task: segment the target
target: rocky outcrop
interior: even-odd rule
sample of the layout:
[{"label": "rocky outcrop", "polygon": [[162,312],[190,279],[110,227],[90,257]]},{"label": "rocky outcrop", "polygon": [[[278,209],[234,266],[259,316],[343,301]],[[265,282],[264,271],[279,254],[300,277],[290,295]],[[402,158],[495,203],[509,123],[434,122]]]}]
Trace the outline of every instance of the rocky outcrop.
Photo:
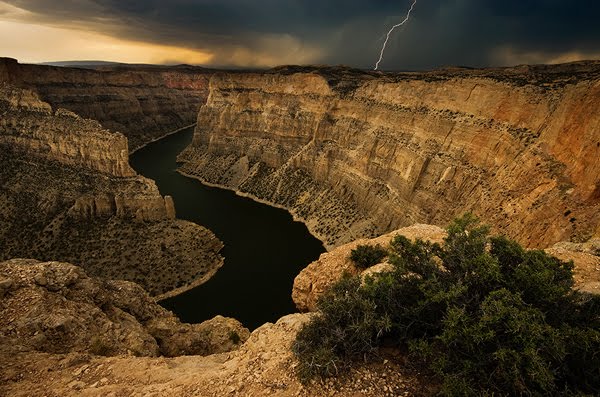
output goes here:
[{"label": "rocky outcrop", "polygon": [[[353,274],[358,274],[362,272],[350,258],[351,252],[360,245],[380,245],[386,248],[395,235],[401,235],[413,241],[417,239],[441,244],[446,236],[446,231],[438,226],[418,224],[391,232],[373,239],[360,239],[338,247],[329,252],[322,254],[319,259],[311,263],[295,277],[292,293],[292,298],[297,308],[302,312],[315,311],[318,299],[324,292],[341,278],[344,273]],[[374,269],[365,269],[365,274],[374,273]]]},{"label": "rocky outcrop", "polygon": [[[171,196],[161,197],[158,193],[150,197],[138,196],[127,196],[124,192],[120,192],[115,195],[107,194],[102,194],[95,196],[83,196],[78,198],[68,212],[68,215],[80,219],[90,219],[115,216],[127,218],[133,218],[138,221],[158,221],[166,219],[175,219],[175,209],[173,200]],[[151,185],[150,188],[155,187]]]},{"label": "rocky outcrop", "polygon": [[218,317],[201,324],[183,324],[171,313],[161,307],[138,285],[128,282],[89,278],[81,268],[66,263],[52,262],[43,263],[32,260],[11,260],[0,264],[0,277],[3,297],[0,301],[0,339],[3,344],[19,346],[21,350],[57,353],[85,352],[107,356],[128,354],[139,356],[157,356],[206,355],[234,350],[248,338],[250,332],[235,320]]},{"label": "rocky outcrop", "polygon": [[576,288],[581,291],[596,294],[600,294],[600,238],[595,238],[583,243],[560,242],[544,250],[548,253],[564,261],[571,261],[575,264],[574,277]]},{"label": "rocky outcrop", "polygon": [[501,232],[529,247],[545,247],[562,240],[583,241],[600,232],[600,144],[597,133],[600,126],[600,62],[585,62],[563,65],[474,70],[454,69],[422,73],[382,74],[330,68],[282,68],[262,73],[218,73],[211,78],[208,103],[200,110],[193,144],[182,155],[183,171],[211,183],[218,184],[288,208],[296,218],[304,220],[313,234],[324,240],[329,248],[363,237],[373,237],[413,223],[444,224],[465,211],[472,211]]},{"label": "rocky outcrop", "polygon": [[[417,239],[434,243],[443,244],[447,234],[444,229],[431,225],[418,224],[406,227],[373,239],[360,239],[350,243],[342,245],[328,252],[321,255],[319,259],[311,263],[297,275],[294,281],[292,297],[297,308],[303,312],[309,312],[316,311],[318,298],[345,274],[355,275],[359,274],[364,277],[392,270],[392,265],[385,260],[381,264],[377,264],[364,270],[357,267],[350,258],[352,250],[356,249],[358,245],[366,245],[388,247],[391,240],[397,235],[401,235],[413,241]],[[577,243],[561,242],[543,251],[563,261],[573,261],[575,288],[583,292],[600,294],[600,239],[593,239],[585,243]]]},{"label": "rocky outcrop", "polygon": [[129,149],[134,150],[145,144],[174,130],[194,124],[199,107],[205,103],[208,93],[208,82],[211,71],[203,68],[187,66],[167,67],[134,66],[104,67],[97,70],[20,64],[14,59],[0,58],[0,81],[33,91],[55,108],[64,108],[82,117],[99,121],[104,128],[123,133],[129,140]]},{"label": "rocky outcrop", "polygon": [[418,395],[425,396],[434,394],[415,373],[391,360],[380,358],[325,382],[315,382],[305,385],[300,383],[294,372],[296,362],[291,351],[291,346],[299,329],[310,318],[311,314],[294,314],[283,317],[275,324],[268,323],[255,330],[240,348],[229,353],[201,357],[191,356],[171,358],[101,357],[82,354],[55,355],[40,353],[20,352],[8,345],[0,345],[0,355],[3,365],[0,369],[0,393],[16,397],[52,395],[61,396],[126,396],[141,395],[190,397],[195,396],[209,397],[218,396],[258,397],[267,396],[290,397],[294,396],[311,397],[333,396],[346,397],[384,397]]},{"label": "rocky outcrop", "polygon": [[223,245],[210,231],[200,226],[175,219],[175,207],[171,197],[162,197],[155,183],[136,174],[128,163],[127,139],[121,134],[106,130],[98,122],[82,118],[64,109],[55,109],[31,91],[0,82],[0,226],[0,259],[31,257],[42,260],[61,260],[81,265],[90,275],[129,280],[140,283],[153,295],[162,295],[176,290],[180,292],[206,281],[224,263],[219,253]]}]

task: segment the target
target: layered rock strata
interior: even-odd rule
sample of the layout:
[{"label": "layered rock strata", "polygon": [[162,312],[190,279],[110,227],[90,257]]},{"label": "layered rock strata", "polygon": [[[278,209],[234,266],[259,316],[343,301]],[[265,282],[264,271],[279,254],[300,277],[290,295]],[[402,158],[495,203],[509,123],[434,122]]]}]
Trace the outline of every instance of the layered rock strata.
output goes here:
[{"label": "layered rock strata", "polygon": [[105,128],[123,133],[129,140],[129,148],[133,150],[174,130],[188,126],[194,123],[200,106],[205,103],[208,93],[208,80],[212,71],[203,68],[187,66],[167,67],[134,66],[104,67],[99,70],[20,64],[14,59],[0,58],[0,80],[38,93],[41,98],[55,108],[67,109],[82,117],[99,121]]},{"label": "layered rock strata", "polygon": [[224,262],[219,254],[223,244],[208,230],[192,223],[176,220],[173,199],[161,196],[155,183],[136,174],[129,165],[127,139],[121,134],[108,131],[95,121],[84,119],[66,110],[55,109],[31,91],[0,82],[0,259],[31,257],[42,260],[62,260],[82,265],[90,275],[137,281],[155,296],[201,283],[210,277]]},{"label": "layered rock strata", "polygon": [[369,73],[338,68],[281,68],[261,73],[218,73],[211,78],[209,101],[201,108],[193,143],[180,157],[183,172],[288,209],[330,248],[363,237],[373,237],[413,223],[443,224],[467,210],[475,213],[499,231],[530,247],[546,247],[561,240],[585,240],[600,232],[600,137],[600,62],[584,62],[573,64],[478,70],[454,69],[422,73]]}]

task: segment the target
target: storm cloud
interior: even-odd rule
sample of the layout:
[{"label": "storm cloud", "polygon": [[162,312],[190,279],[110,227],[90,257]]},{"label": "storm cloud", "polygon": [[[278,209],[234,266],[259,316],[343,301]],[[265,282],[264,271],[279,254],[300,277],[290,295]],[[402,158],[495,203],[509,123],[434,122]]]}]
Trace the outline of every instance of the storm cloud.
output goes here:
[{"label": "storm cloud", "polygon": [[[18,18],[27,22],[96,32],[133,41],[179,47],[213,54],[209,64],[221,66],[265,66],[288,63],[341,64],[370,69],[377,59],[382,40],[389,27],[403,18],[410,5],[410,0],[381,0],[371,1],[349,0],[158,0],[9,0],[4,2],[25,11]],[[419,0],[409,23],[395,32],[390,41],[382,69],[423,69],[450,65],[483,66],[566,61],[600,57],[600,2],[593,0]],[[11,18],[0,11],[0,19]]]}]

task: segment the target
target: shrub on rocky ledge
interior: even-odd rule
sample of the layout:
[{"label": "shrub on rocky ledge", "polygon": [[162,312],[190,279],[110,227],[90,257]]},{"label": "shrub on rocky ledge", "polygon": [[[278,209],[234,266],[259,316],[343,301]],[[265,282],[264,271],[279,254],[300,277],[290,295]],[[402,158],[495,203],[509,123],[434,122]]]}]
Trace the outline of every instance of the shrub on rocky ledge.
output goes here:
[{"label": "shrub on rocky ledge", "polygon": [[293,347],[294,352],[299,361],[298,375],[305,380],[318,376],[329,376],[373,354],[384,340],[407,348],[415,363],[440,378],[442,395],[598,395],[600,391],[600,297],[573,291],[572,263],[563,262],[540,251],[526,251],[516,243],[503,237],[490,237],[487,228],[471,215],[466,215],[451,223],[444,246],[421,241],[412,242],[402,236],[395,237],[390,245],[390,262],[395,270],[363,281],[358,277],[345,276],[321,298],[318,304],[319,312],[299,333]]},{"label": "shrub on rocky ledge", "polygon": [[354,262],[357,267],[361,269],[365,269],[377,264],[381,262],[384,258],[388,256],[387,250],[378,244],[374,246],[370,245],[359,245],[351,251],[350,259]]}]

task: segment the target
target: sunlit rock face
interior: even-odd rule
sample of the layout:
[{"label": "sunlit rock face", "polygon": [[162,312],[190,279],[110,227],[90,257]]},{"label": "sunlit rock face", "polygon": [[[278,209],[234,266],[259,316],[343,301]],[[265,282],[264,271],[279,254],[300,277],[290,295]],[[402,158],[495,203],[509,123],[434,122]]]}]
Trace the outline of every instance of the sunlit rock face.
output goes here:
[{"label": "sunlit rock face", "polygon": [[260,73],[218,73],[211,78],[209,100],[200,110],[193,144],[182,154],[183,171],[213,183],[223,185],[287,208],[331,248],[359,237],[371,237],[414,223],[446,224],[450,219],[466,211],[474,212],[499,231],[530,247],[545,247],[561,240],[585,240],[600,232],[600,134],[600,62],[589,62],[560,65],[478,70],[452,69],[421,73],[379,74],[336,68],[282,68]]}]

